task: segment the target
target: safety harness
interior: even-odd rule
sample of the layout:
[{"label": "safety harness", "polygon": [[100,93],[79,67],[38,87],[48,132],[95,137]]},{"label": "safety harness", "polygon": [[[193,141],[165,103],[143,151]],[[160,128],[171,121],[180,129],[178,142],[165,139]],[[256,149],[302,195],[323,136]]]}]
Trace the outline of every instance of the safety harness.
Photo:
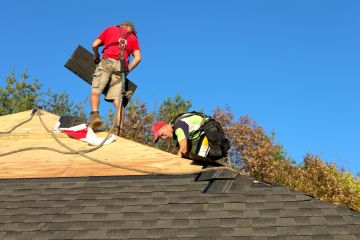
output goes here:
[{"label": "safety harness", "polygon": [[203,119],[198,129],[190,133],[189,139],[192,145],[190,153],[195,154],[197,153],[200,146],[199,144],[201,136],[205,134],[208,139],[210,148],[210,153],[209,151],[208,157],[212,159],[218,159],[226,156],[228,151],[230,147],[230,142],[225,136],[224,132],[220,124],[213,118],[202,113],[193,111],[193,112],[182,113],[177,116],[169,123],[174,126],[180,120],[192,116],[196,115],[202,117]]},{"label": "safety harness", "polygon": [[200,124],[200,128],[190,133],[190,139],[192,139],[202,131],[204,130],[204,125],[211,119],[212,119],[211,117],[204,114],[200,112],[193,111],[191,112],[181,113],[176,116],[170,123],[172,126],[176,126],[175,125],[178,121],[188,117],[196,115],[202,117],[203,120],[202,120]]},{"label": "safety harness", "polygon": [[121,30],[121,26],[118,27],[118,28],[120,36],[119,40],[120,56],[120,71],[122,82],[121,93],[124,95],[126,91],[125,88],[125,84],[127,71],[125,63],[124,52],[126,48],[127,44],[127,39],[132,33],[132,31],[128,31],[124,36],[122,36],[123,34]]},{"label": "safety harness", "polygon": [[117,135],[120,136],[122,132],[123,128],[124,120],[124,116],[125,96],[129,99],[131,95],[128,95],[125,88],[126,84],[126,77],[127,71],[125,63],[124,52],[126,48],[127,44],[127,39],[132,33],[132,31],[128,31],[124,36],[121,30],[121,26],[118,27],[120,37],[119,38],[120,58],[120,66],[121,84],[122,82],[121,89],[121,102],[119,107],[120,113],[119,125],[117,128]]},{"label": "safety harness", "polygon": [[104,50],[109,47],[112,46],[118,45],[120,50],[120,72],[121,80],[119,80],[112,83],[111,83],[109,87],[112,87],[120,83],[120,81],[122,82],[121,90],[121,94],[124,96],[125,94],[129,94],[126,91],[126,77],[127,71],[125,61],[124,52],[126,48],[127,44],[127,38],[134,32],[130,31],[128,31],[125,35],[121,30],[121,26],[118,26],[119,36],[120,36],[118,42],[114,42],[110,43],[106,46]]}]

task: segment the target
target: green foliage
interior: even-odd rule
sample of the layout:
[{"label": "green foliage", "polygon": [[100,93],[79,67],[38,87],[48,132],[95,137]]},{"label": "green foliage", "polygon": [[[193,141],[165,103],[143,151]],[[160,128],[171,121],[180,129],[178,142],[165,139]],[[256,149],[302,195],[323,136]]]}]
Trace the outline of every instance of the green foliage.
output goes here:
[{"label": "green foliage", "polygon": [[85,116],[84,106],[86,99],[77,104],[69,100],[69,97],[67,93],[53,93],[50,89],[44,94],[41,90],[42,85],[36,79],[31,81],[26,73],[22,73],[20,82],[17,80],[14,73],[10,73],[6,79],[6,83],[5,87],[0,87],[0,116],[23,111],[29,110],[37,106],[41,106],[45,110],[58,115],[70,115]]},{"label": "green foliage", "polygon": [[28,84],[27,80],[29,76],[26,73],[22,74],[20,81],[17,81],[14,73],[10,73],[6,80],[6,87],[0,87],[0,116],[18,112],[25,111],[31,109],[38,104],[39,100],[40,100],[41,94],[39,91],[42,85],[36,80],[34,80]]},{"label": "green foliage", "polygon": [[158,119],[167,122],[169,122],[175,117],[179,114],[185,112],[189,111],[192,105],[191,101],[183,99],[179,93],[178,92],[174,98],[169,97],[162,103],[161,103],[157,118]]},{"label": "green foliage", "polygon": [[[278,151],[277,150],[273,156],[275,161],[281,161],[285,160],[293,164],[297,163],[288,155],[288,154],[284,148],[282,144],[278,143],[274,145]],[[272,140],[275,138],[271,137]]]},{"label": "green foliage", "polygon": [[[137,98],[136,100],[131,100],[129,104],[126,108],[124,119],[123,132],[122,136],[125,138],[144,144],[149,145],[153,145],[152,141],[153,137],[151,131],[151,126],[154,120],[154,114],[148,113],[147,106],[141,100]],[[113,125],[113,122],[115,118],[115,112],[113,109],[109,109],[108,114],[108,119],[105,128],[109,131]]]},{"label": "green foliage", "polygon": [[41,98],[40,104],[43,108],[45,110],[53,113],[60,116],[67,115],[78,116],[85,117],[86,115],[84,108],[85,102],[86,104],[87,99],[84,100],[76,104],[72,101],[70,101],[69,96],[66,92],[60,93],[53,93],[49,88],[45,94],[46,98]]}]

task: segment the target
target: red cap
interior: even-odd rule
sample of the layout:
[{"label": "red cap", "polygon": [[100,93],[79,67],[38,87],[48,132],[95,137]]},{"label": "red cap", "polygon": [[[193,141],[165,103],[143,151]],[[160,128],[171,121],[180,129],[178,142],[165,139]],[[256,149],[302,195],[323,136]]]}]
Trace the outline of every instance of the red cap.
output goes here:
[{"label": "red cap", "polygon": [[152,131],[154,136],[154,141],[156,144],[157,140],[158,142],[159,136],[158,132],[160,128],[166,124],[164,121],[160,121],[156,122],[152,127]]}]

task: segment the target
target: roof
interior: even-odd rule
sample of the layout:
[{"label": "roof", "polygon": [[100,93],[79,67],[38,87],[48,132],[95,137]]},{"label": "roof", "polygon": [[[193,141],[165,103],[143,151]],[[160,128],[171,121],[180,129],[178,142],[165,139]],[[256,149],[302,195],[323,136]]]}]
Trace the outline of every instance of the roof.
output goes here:
[{"label": "roof", "polygon": [[[223,170],[211,170],[197,174],[173,175],[177,172],[190,172],[199,171],[202,167],[168,153],[117,137],[117,141],[89,154],[108,163],[162,173],[162,175],[150,174],[112,167],[94,162],[77,155],[67,155],[41,150],[36,150],[21,152],[0,158],[0,239],[252,239],[256,240],[335,239],[360,239],[360,214],[346,207],[321,201],[283,186],[270,185],[259,182],[250,177]],[[19,148],[30,146],[44,146],[61,148],[41,125],[39,120],[36,116],[29,122],[21,126],[10,134],[0,136],[0,154]],[[17,123],[29,117],[31,111],[0,117],[0,132],[9,129]],[[76,149],[89,148],[86,144],[60,134],[61,141]],[[58,116],[44,112],[43,118],[50,129],[55,125]]]},{"label": "roof", "polygon": [[[135,175],[144,174],[143,172],[135,171],[130,171],[123,168],[108,166],[113,165],[137,169],[152,172],[167,173],[171,173],[176,169],[183,172],[189,172],[199,170],[203,166],[196,165],[189,161],[172,154],[122,138],[116,136],[116,141],[97,150],[86,155],[101,160],[104,164],[97,163],[79,155],[66,155],[52,151],[42,150],[34,150],[21,152],[0,158],[0,178],[28,178],[51,177],[105,176],[110,175]],[[48,147],[68,151],[54,140],[50,133],[48,133],[42,125],[39,117],[35,115],[32,120],[18,127],[11,134],[0,135],[0,154],[25,147]],[[0,132],[9,130],[15,125],[30,117],[32,110],[0,117]],[[78,150],[94,148],[86,143],[71,138],[64,134],[56,134],[60,141],[73,148]],[[40,115],[48,129],[53,129],[60,116],[58,116],[42,110],[43,115]],[[106,132],[96,133],[98,137],[104,137],[108,134]]]},{"label": "roof", "polygon": [[256,239],[260,240],[291,239],[327,239],[360,239],[360,214],[345,207],[320,201],[282,186],[272,186],[257,182],[247,176],[235,175],[220,171],[204,173],[199,177],[195,175],[163,176],[150,175],[37,179],[10,179],[0,180],[0,239],[7,239]]}]

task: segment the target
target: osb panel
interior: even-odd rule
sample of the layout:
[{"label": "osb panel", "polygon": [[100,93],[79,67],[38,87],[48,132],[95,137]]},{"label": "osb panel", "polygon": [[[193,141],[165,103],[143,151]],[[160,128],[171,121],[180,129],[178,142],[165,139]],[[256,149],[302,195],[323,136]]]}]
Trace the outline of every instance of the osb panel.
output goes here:
[{"label": "osb panel", "polygon": [[[46,150],[33,150],[16,153],[11,155],[0,157],[0,178],[32,178],[55,177],[98,176],[121,175],[138,175],[146,173],[135,171],[131,171],[98,163],[78,155],[63,154]],[[96,151],[86,154],[106,163],[158,173],[191,172],[201,169],[201,166],[193,165],[191,161],[180,158],[172,154],[121,138],[117,137],[115,142],[109,145],[106,145]],[[43,127],[37,115],[32,120],[16,129],[12,134],[0,135],[0,154],[14,150],[27,147],[49,147],[64,151],[68,151],[57,143]],[[19,122],[26,119],[30,116],[31,111],[24,112],[0,117],[0,131],[6,131]],[[70,138],[63,134],[59,134],[60,140],[72,148],[78,150],[93,148],[86,143]],[[49,129],[53,128],[59,117],[50,113],[44,112],[43,119]],[[107,133],[96,133],[100,137],[105,137]]]}]

